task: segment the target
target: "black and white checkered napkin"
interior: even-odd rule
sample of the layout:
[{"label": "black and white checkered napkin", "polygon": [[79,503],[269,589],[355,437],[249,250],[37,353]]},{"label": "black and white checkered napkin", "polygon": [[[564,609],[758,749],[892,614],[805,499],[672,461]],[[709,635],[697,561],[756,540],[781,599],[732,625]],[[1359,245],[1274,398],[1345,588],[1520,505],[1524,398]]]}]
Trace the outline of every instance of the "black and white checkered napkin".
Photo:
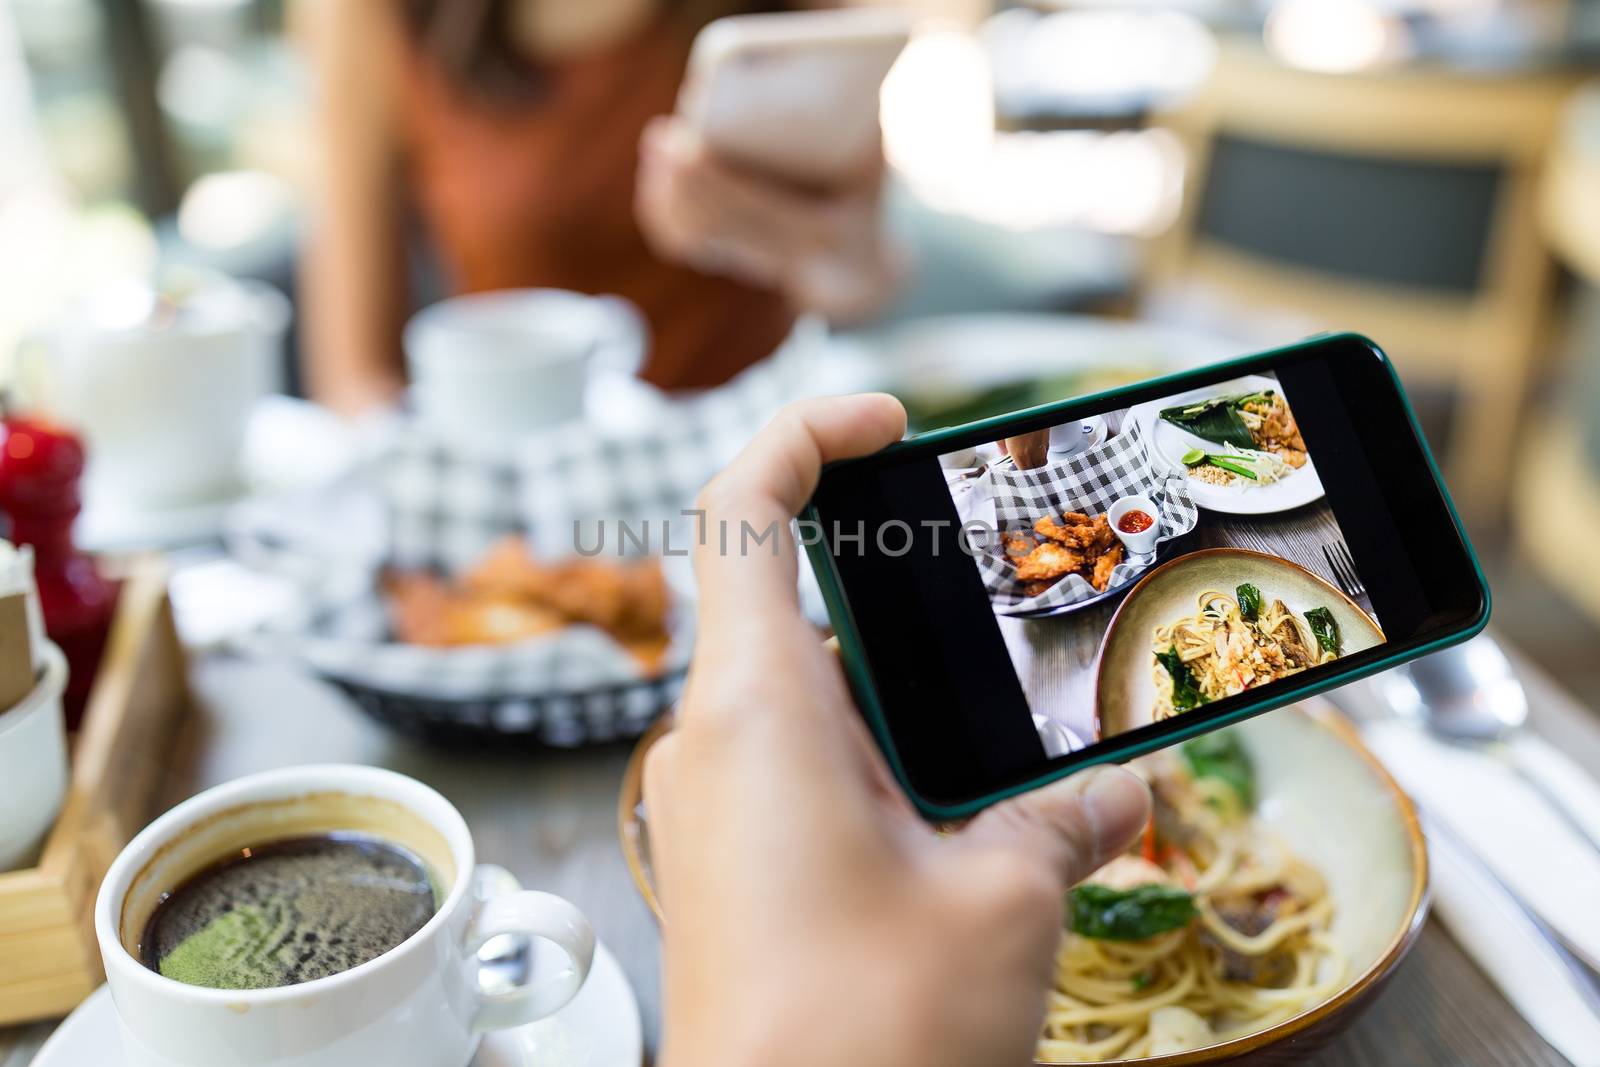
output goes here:
[{"label": "black and white checkered napkin", "polygon": [[[499,457],[452,446],[409,427],[378,459],[372,474],[387,517],[387,544],[371,563],[328,557],[328,537],[310,537],[331,512],[325,503],[299,521],[314,559],[301,551],[294,576],[302,592],[296,607],[271,623],[250,643],[255,650],[291,655],[325,676],[357,686],[441,700],[474,700],[571,693],[645,680],[635,658],[599,629],[579,625],[511,646],[425,648],[393,641],[381,590],[382,567],[456,574],[476,563],[492,545],[510,534],[525,537],[539,558],[557,559],[581,552],[601,557],[664,555],[675,597],[671,645],[660,668],[665,675],[686,668],[692,644],[694,614],[686,580],[673,580],[699,524],[685,513],[701,488],[797,390],[803,352],[780,352],[725,386],[663,405],[646,424],[619,430],[575,423],[525,438]],[[281,558],[294,526],[279,515],[268,535]],[[233,540],[249,542],[249,531],[233,530]]]},{"label": "black and white checkered napkin", "polygon": [[380,462],[379,475],[391,522],[389,557],[395,567],[432,567],[451,574],[471,565],[497,540],[509,533],[523,534],[540,557],[560,557],[602,546],[606,553],[661,554],[665,524],[676,524],[670,549],[688,545],[683,532],[694,525],[683,513],[709,478],[727,464],[773,414],[796,394],[802,351],[781,351],[722,387],[670,402],[640,425],[623,427],[572,423],[525,437],[503,455],[486,455],[417,433],[403,436]]},{"label": "black and white checkered napkin", "polygon": [[[1158,544],[1191,531],[1198,521],[1198,509],[1189,496],[1183,479],[1151,469],[1138,426],[1126,425],[1123,432],[1064,461],[1029,470],[1006,467],[989,471],[982,486],[992,494],[998,535],[974,557],[996,610],[1003,614],[1025,614],[1087,601],[1103,593],[1078,574],[1069,574],[1037,597],[1028,597],[1016,577],[1016,568],[1004,555],[1005,537],[1019,531],[1032,531],[1035,520],[1073,510],[1092,515],[1104,514],[1121,497],[1140,493],[1155,501],[1161,513]],[[1107,590],[1132,582],[1155,561],[1156,551],[1138,556],[1128,556],[1113,569]]]}]

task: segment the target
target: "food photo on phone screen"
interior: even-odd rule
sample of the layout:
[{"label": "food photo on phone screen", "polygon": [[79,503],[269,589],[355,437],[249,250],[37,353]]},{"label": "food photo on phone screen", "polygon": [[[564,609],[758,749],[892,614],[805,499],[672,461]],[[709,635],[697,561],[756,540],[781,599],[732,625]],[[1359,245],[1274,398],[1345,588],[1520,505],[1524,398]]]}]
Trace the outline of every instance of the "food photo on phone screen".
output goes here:
[{"label": "food photo on phone screen", "polygon": [[1289,398],[1274,374],[1251,374],[940,456],[941,468],[1041,740],[1050,756],[1072,752],[1107,737],[1178,716],[1382,643],[1384,635],[1324,490]]}]

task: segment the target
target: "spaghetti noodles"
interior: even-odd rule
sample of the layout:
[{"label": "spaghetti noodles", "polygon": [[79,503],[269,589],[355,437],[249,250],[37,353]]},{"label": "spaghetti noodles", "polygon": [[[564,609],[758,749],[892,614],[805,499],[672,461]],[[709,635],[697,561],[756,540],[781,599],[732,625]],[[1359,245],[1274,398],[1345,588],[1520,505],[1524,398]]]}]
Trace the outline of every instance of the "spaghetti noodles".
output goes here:
[{"label": "spaghetti noodles", "polygon": [[[1248,762],[1238,748],[1218,758],[1214,749],[1238,744],[1214,734],[1191,760],[1166,752],[1144,763],[1157,797],[1156,815],[1141,856],[1122,856],[1074,891],[1072,924],[1059,951],[1037,1058],[1047,1062],[1090,1062],[1168,1054],[1207,1046],[1260,1031],[1290,1018],[1332,995],[1344,980],[1345,960],[1327,933],[1333,910],[1324,879],[1254,820],[1248,810]],[[1158,901],[1167,912],[1187,895],[1191,910],[1181,924],[1153,913],[1142,917],[1136,904]],[[1117,922],[1107,926],[1104,913],[1083,914],[1085,895],[1098,905],[1113,903]],[[1170,926],[1157,932],[1140,928],[1141,921]],[[1218,759],[1234,761],[1219,771]],[[1120,935],[1149,933],[1135,940]]]},{"label": "spaghetti noodles", "polygon": [[[1264,602],[1255,586],[1241,585],[1233,596],[1217,589],[1200,592],[1196,613],[1155,628],[1152,634],[1156,699],[1154,718],[1158,721],[1198,706],[1333,660],[1338,656],[1338,634],[1327,638],[1296,617],[1280,600]],[[1326,613],[1326,609],[1314,609],[1307,616],[1308,620],[1318,612]]]}]

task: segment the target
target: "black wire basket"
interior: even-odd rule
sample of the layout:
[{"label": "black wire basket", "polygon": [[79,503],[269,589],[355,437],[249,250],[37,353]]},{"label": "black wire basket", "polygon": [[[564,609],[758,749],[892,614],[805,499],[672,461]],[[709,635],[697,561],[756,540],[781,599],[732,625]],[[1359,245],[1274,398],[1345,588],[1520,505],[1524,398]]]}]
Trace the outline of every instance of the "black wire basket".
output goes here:
[{"label": "black wire basket", "polygon": [[369,716],[397,732],[430,745],[466,748],[511,743],[533,747],[569,748],[635,738],[676,701],[682,690],[686,671],[681,669],[658,677],[580,691],[519,697],[451,698],[423,697],[378,688],[345,678],[324,676],[344,692]]}]

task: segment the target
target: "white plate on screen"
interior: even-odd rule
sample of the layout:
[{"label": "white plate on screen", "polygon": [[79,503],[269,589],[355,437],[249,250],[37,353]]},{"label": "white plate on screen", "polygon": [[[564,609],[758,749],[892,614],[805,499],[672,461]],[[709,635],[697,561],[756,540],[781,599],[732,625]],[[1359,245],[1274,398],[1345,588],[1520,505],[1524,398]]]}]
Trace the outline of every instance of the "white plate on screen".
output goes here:
[{"label": "white plate on screen", "polygon": [[[1138,426],[1146,439],[1150,463],[1158,469],[1181,473],[1185,471],[1181,456],[1195,447],[1216,451],[1218,443],[1201,438],[1159,418],[1160,410],[1211,397],[1270,389],[1284,392],[1276,380],[1256,375],[1250,375],[1233,380],[1183,392],[1135,406],[1129,412],[1129,419]],[[1200,506],[1216,512],[1251,515],[1282,512],[1316,501],[1324,496],[1324,490],[1312,460],[1308,458],[1306,464],[1275,483],[1259,487],[1217,486],[1188,477],[1187,486],[1191,498]],[[1293,398],[1284,395],[1292,410]]]},{"label": "white plate on screen", "polygon": [[[589,977],[573,1001],[552,1016],[521,1028],[487,1033],[470,1067],[640,1067],[643,1061],[642,1029],[636,997],[619,964],[603,945],[597,945]],[[73,1011],[40,1050],[30,1067],[125,1067],[115,1007],[108,987],[103,985]]]}]

